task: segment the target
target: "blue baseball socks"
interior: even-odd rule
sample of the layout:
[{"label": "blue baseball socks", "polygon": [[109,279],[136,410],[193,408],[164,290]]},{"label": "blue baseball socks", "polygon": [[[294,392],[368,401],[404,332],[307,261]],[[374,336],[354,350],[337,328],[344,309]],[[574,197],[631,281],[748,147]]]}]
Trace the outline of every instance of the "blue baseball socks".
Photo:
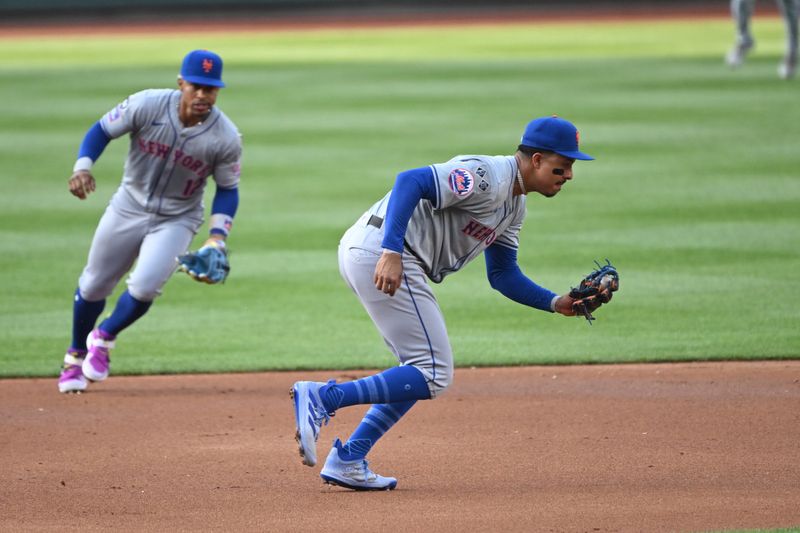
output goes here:
[{"label": "blue baseball socks", "polygon": [[343,460],[363,459],[375,443],[419,400],[430,399],[430,392],[425,377],[415,366],[404,365],[389,369],[381,373],[354,381],[338,384],[331,382],[322,387],[319,392],[324,408],[331,414],[342,407],[360,404],[373,404],[359,425],[343,447],[347,455]]},{"label": "blue baseball socks", "polygon": [[341,459],[347,461],[359,459],[363,459],[380,438],[393,427],[407,411],[411,409],[417,400],[384,404],[372,405],[360,423],[343,446],[345,456],[340,455]]},{"label": "blue baseball socks", "polygon": [[416,367],[408,365],[394,367],[375,375],[348,382],[338,384],[334,382],[329,383],[320,388],[319,393],[326,410],[331,413],[342,407],[360,404],[377,404],[401,402],[411,400],[430,399],[430,392],[425,377]]},{"label": "blue baseball socks", "polygon": [[[85,352],[87,335],[94,329],[96,321],[102,312],[106,303],[105,299],[97,301],[86,301],[80,294],[80,290],[76,288],[73,307],[73,317],[72,340],[69,351]],[[136,299],[126,290],[120,297],[111,316],[102,322],[99,327],[104,335],[113,338],[120,332],[146,313],[153,302],[144,302]]]},{"label": "blue baseball socks", "polygon": [[120,332],[129,326],[145,314],[152,304],[152,301],[145,302],[136,299],[126,290],[120,297],[112,314],[100,324],[99,329],[104,333],[114,337]]},{"label": "blue baseball socks", "polygon": [[87,349],[86,344],[87,337],[94,327],[95,323],[105,307],[106,299],[92,302],[83,299],[80,294],[80,290],[76,289],[74,298],[73,311],[72,341],[70,347],[70,351],[75,351],[85,353]]}]

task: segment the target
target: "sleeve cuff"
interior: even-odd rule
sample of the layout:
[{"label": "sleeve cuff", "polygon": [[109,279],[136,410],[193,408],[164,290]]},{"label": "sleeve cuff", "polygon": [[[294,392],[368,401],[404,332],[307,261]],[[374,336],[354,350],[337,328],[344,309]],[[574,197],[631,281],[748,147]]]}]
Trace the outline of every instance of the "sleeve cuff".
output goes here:
[{"label": "sleeve cuff", "polygon": [[87,156],[82,157],[78,158],[74,165],[73,169],[73,173],[83,170],[86,171],[90,171],[93,165],[93,160]]}]

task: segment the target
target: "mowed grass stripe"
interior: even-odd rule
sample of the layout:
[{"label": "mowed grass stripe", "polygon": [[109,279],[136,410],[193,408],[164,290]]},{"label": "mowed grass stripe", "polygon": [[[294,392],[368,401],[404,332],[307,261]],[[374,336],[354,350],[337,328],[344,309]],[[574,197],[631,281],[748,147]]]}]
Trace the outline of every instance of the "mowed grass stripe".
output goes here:
[{"label": "mowed grass stripe", "polygon": [[398,172],[466,153],[511,154],[527,120],[556,112],[580,125],[584,149],[598,161],[576,163],[576,177],[555,200],[531,196],[519,257],[524,271],[541,284],[563,293],[592,267],[594,259],[611,258],[621,270],[622,288],[594,326],[523,308],[489,288],[481,259],[434,288],[444,311],[458,365],[481,365],[797,357],[800,347],[796,325],[800,314],[787,295],[798,293],[800,185],[796,179],[796,140],[800,131],[796,83],[781,83],[774,74],[783,38],[778,20],[756,19],[759,48],[741,71],[731,72],[721,62],[733,34],[728,21],[526,25],[334,31],[131,37],[90,36],[85,39],[0,39],[0,50],[10,60],[0,66],[0,96],[8,103],[0,138],[4,188],[0,229],[6,247],[0,265],[8,282],[0,289],[1,375],[55,375],[69,339],[72,296],[96,223],[119,182],[128,139],[115,140],[97,164],[98,192],[84,203],[69,196],[65,185],[83,133],[100,115],[137,89],[173,85],[180,57],[191,47],[209,47],[225,56],[228,87],[221,94],[219,106],[240,125],[245,145],[241,204],[230,243],[233,273],[224,287],[207,287],[177,275],[148,315],[121,336],[114,357],[114,373],[243,371],[272,369],[385,367],[394,361],[360,305],[339,277],[335,248],[344,229],[390,188]]}]

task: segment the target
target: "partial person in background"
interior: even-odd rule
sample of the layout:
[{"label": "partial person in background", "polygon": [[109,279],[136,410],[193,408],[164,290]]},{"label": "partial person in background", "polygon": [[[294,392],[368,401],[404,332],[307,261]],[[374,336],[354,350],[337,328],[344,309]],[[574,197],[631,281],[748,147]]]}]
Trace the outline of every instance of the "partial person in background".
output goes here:
[{"label": "partial person in background", "polygon": [[[223,250],[239,201],[238,187],[240,176],[241,140],[237,128],[215,105],[222,82],[222,59],[208,50],[195,50],[185,56],[177,81],[178,89],[151,89],[135,93],[107,113],[88,130],[82,142],[69,184],[70,193],[83,201],[97,186],[90,169],[111,140],[127,134],[131,139],[121,185],[111,199],[96,229],[85,267],[79,279],[73,302],[72,340],[67,350],[58,384],[59,392],[80,392],[87,388],[89,381],[101,381],[109,377],[110,351],[118,334],[144,315],[178,265],[176,257],[187,251],[204,218],[203,192],[208,177],[213,175],[216,186],[211,212],[209,236],[204,246]],[[127,289],[121,295],[112,314],[95,327],[108,296],[136,262],[127,280]]]},{"label": "partial person in background", "polygon": [[392,490],[398,480],[373,473],[365,458],[372,448],[418,401],[437,398],[451,385],[455,366],[444,318],[428,280],[438,283],[482,254],[485,258],[487,276],[491,286],[508,298],[534,309],[573,317],[573,298],[568,294],[559,295],[539,285],[522,273],[517,261],[519,235],[526,213],[526,195],[530,192],[553,198],[573,179],[573,162],[594,159],[579,150],[579,132],[571,122],[554,116],[535,119],[528,124],[515,153],[507,156],[462,155],[445,162],[399,173],[391,191],[366,211],[341,239],[338,252],[340,272],[365,309],[400,364],[381,373],[346,383],[298,381],[291,390],[295,406],[296,434],[303,463],[309,467],[317,464],[316,444],[322,426],[337,410],[360,404],[371,405],[361,423],[344,443],[336,438],[320,473],[324,482],[358,490]]},{"label": "partial person in background", "polygon": [[[750,26],[751,19],[754,12],[755,0],[731,0],[731,11],[736,27],[737,36],[735,44],[726,57],[727,64],[734,69],[742,65],[746,56],[754,47],[755,43]],[[784,57],[778,67],[779,78],[786,79],[792,79],[796,72],[798,61],[798,12],[800,0],[776,0],[782,15],[786,29],[786,45]]]}]

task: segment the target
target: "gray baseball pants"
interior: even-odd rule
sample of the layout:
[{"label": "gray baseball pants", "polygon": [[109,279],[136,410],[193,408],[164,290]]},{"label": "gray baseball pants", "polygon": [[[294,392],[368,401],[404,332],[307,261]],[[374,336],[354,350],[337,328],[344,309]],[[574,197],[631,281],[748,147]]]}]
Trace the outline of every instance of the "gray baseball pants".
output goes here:
[{"label": "gray baseball pants", "polygon": [[[800,9],[798,0],[776,0],[784,21],[786,28],[786,57],[797,57],[798,49],[798,12]],[[751,45],[754,41],[750,28],[750,20],[754,12],[755,4],[755,0],[731,0],[731,12],[736,24],[737,36],[737,42],[741,45]]]},{"label": "gray baseball pants", "polygon": [[154,300],[177,267],[176,257],[186,252],[195,234],[203,222],[202,212],[192,212],[175,216],[165,216],[146,212],[120,188],[115,195],[98,224],[89,252],[87,263],[79,279],[80,294],[86,301],[97,301],[107,298],[124,275],[136,264],[127,281],[129,294],[138,300],[146,302]]},{"label": "gray baseball pants", "polygon": [[392,297],[376,289],[373,279],[376,265],[382,251],[383,229],[368,224],[369,214],[365,213],[344,235],[340,242],[338,253],[340,273],[361,302],[389,348],[400,363],[412,365],[419,369],[427,379],[432,399],[439,395],[453,382],[453,356],[443,316],[422,267],[413,256],[407,253],[403,257],[404,276],[402,286]]}]

